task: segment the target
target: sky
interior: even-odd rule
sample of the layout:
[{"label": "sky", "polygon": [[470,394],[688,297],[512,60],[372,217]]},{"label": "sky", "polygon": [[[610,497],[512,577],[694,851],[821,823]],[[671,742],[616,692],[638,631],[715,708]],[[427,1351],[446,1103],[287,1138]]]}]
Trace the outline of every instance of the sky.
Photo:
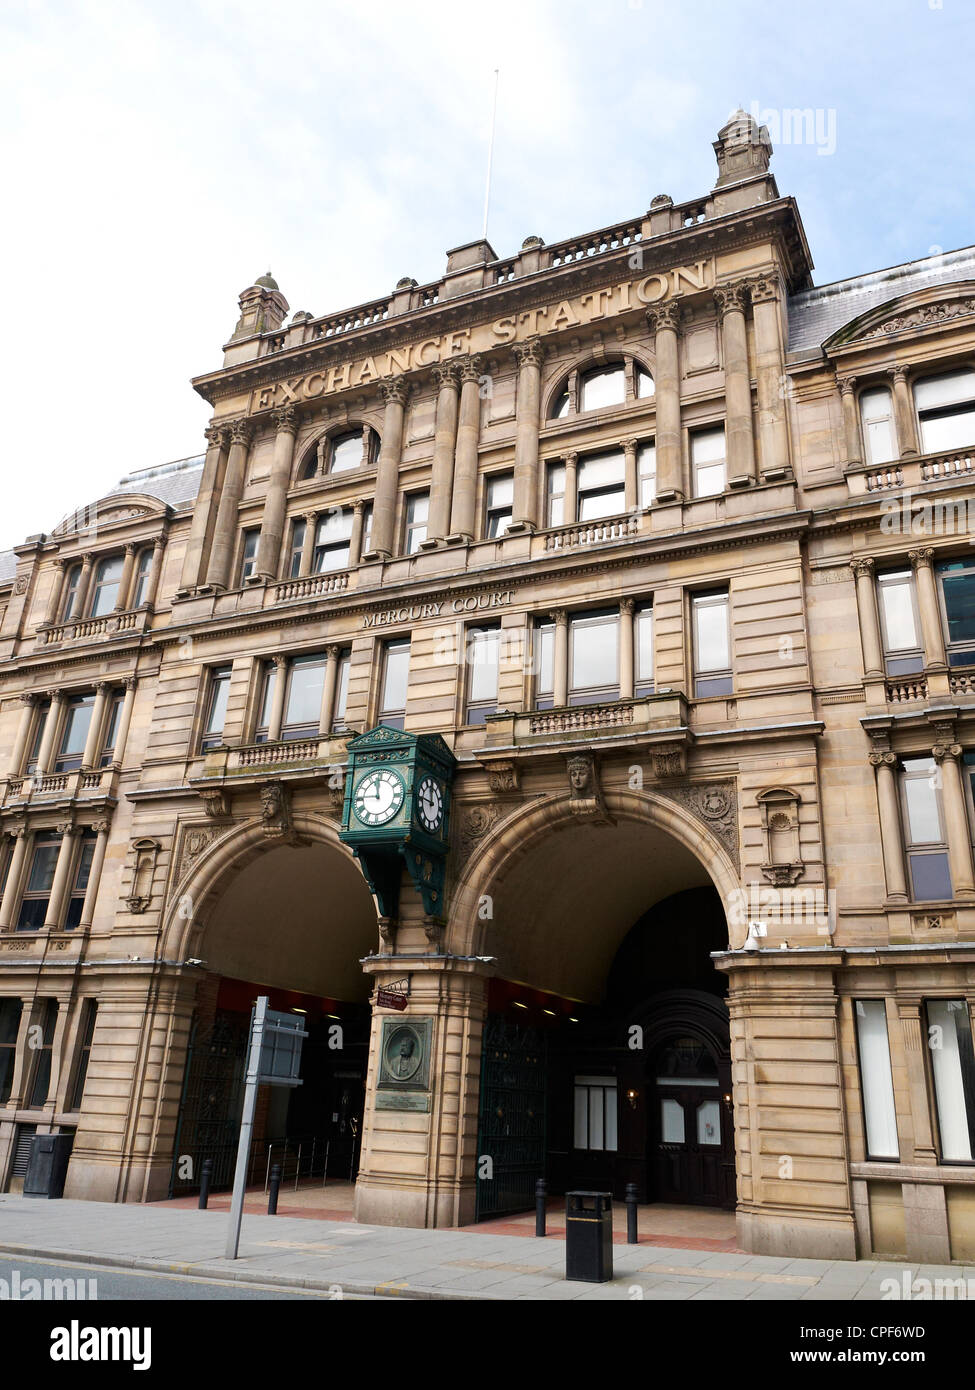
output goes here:
[{"label": "sky", "polygon": [[[770,125],[777,187],[797,198],[820,283],[975,243],[971,80],[975,42],[975,0],[778,0],[496,0],[488,6],[457,0],[357,0],[0,0],[0,263],[8,324],[1,346],[6,413],[0,457],[0,549],[52,529],[65,514],[100,497],[126,473],[202,452],[210,409],[189,384],[191,376],[216,368],[237,319],[239,293],[270,268],[294,311],[327,314],[388,293],[403,275],[425,284],[442,276],[447,249],[480,237],[495,69],[501,69],[488,237],[499,256],[513,255],[530,233],[552,242],[639,216],[662,191],[678,202],[706,195],[717,174],[711,141],[738,104]],[[812,111],[803,139],[785,112]]]}]

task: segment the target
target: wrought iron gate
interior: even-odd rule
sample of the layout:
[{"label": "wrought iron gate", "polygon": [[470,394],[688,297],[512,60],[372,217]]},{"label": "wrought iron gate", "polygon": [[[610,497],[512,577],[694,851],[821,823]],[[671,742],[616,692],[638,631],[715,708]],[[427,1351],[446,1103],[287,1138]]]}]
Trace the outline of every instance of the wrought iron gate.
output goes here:
[{"label": "wrought iron gate", "polygon": [[[489,1017],[485,1026],[481,1077],[476,1219],[528,1210],[534,1205],[535,1181],[545,1175],[547,1063],[546,1037],[538,1030],[520,1027],[500,1017]],[[491,1160],[486,1176],[482,1176],[486,1158]]]},{"label": "wrought iron gate", "polygon": [[[242,1093],[249,1028],[247,1019],[219,1012],[211,1029],[200,1029],[194,1021],[189,1045],[175,1138],[169,1196],[181,1195],[199,1188],[203,1162],[212,1159],[211,1187],[217,1189],[232,1186],[238,1140]],[[191,1166],[182,1161],[188,1156],[192,1161]]]}]

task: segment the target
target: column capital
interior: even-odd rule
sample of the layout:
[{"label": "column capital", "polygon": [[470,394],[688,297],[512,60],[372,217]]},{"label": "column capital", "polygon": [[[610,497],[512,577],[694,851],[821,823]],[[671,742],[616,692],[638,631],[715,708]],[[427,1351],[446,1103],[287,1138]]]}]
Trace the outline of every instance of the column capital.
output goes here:
[{"label": "column capital", "polygon": [[908,557],[911,562],[912,566],[916,569],[933,567],[933,557],[934,553],[933,548],[924,548],[908,551]]},{"label": "column capital", "polygon": [[875,750],[868,755],[868,760],[871,765],[876,768],[882,766],[894,767],[897,762],[897,755],[891,751]]},{"label": "column capital", "polygon": [[628,596],[620,599],[620,609],[621,615],[626,616],[632,615],[635,609],[635,599]]},{"label": "column capital", "polygon": [[405,406],[409,397],[410,389],[409,384],[404,376],[381,379],[379,385],[383,400],[386,405],[393,403]]},{"label": "column capital", "polygon": [[40,697],[37,692],[24,692],[17,697],[21,703],[29,707],[35,706],[39,701]]},{"label": "column capital", "polygon": [[356,515],[361,515],[369,499],[361,498],[356,498],[353,503],[353,510]]},{"label": "column capital", "polygon": [[780,296],[779,283],[778,279],[775,275],[769,274],[767,275],[759,276],[747,282],[751,298],[753,304],[768,302],[777,302]]},{"label": "column capital", "polygon": [[553,620],[557,627],[566,626],[568,618],[567,610],[563,609],[556,609],[549,612],[549,617]]},{"label": "column capital", "polygon": [[57,832],[62,838],[78,836],[83,832],[84,827],[76,825],[72,822],[62,822],[57,824],[56,828]]},{"label": "column capital", "polygon": [[299,422],[298,412],[294,404],[287,404],[272,411],[271,418],[276,433],[287,433],[293,436],[297,433]]},{"label": "column capital", "polygon": [[226,447],[228,441],[229,433],[226,427],[213,425],[204,429],[204,435],[207,441],[209,448],[219,447],[220,448]]},{"label": "column capital", "polygon": [[165,548],[167,541],[167,535],[164,533],[156,536],[153,540],[153,550],[158,552]]},{"label": "column capital", "polygon": [[127,542],[124,547],[124,553],[127,557],[131,557],[135,555],[136,551],[140,548],[140,544],[135,542]]},{"label": "column capital", "polygon": [[625,454],[635,454],[639,441],[637,437],[632,436],[620,439],[619,444]]},{"label": "column capital", "polygon": [[113,688],[113,683],[110,681],[104,680],[95,682],[94,690],[99,694],[105,693]]},{"label": "column capital", "polygon": [[579,450],[570,450],[561,455],[562,461],[568,466],[573,467],[578,463],[579,455]]},{"label": "column capital", "polygon": [[535,337],[523,343],[514,345],[512,349],[519,368],[531,366],[540,368],[545,354],[545,347],[539,338]]},{"label": "column capital", "polygon": [[460,376],[460,365],[456,359],[435,363],[432,370],[434,380],[439,390],[447,388],[456,390],[459,386]]},{"label": "column capital", "polygon": [[240,419],[233,422],[230,427],[230,437],[232,444],[248,446],[253,438],[255,430],[253,422],[248,419]]},{"label": "column capital", "polygon": [[59,571],[63,571],[69,562],[66,556],[55,556],[52,562],[52,567]]},{"label": "column capital", "polygon": [[850,561],[850,566],[856,578],[869,577],[873,574],[875,567],[875,561],[873,557],[856,557]]},{"label": "column capital", "polygon": [[478,354],[470,354],[460,364],[461,381],[466,383],[470,382],[478,384],[483,373],[483,364],[482,357]]},{"label": "column capital", "polygon": [[101,820],[92,822],[88,828],[92,830],[97,834],[105,834],[109,831],[111,823],[109,820]]},{"label": "column capital", "polygon": [[133,691],[137,688],[138,680],[137,676],[130,676],[123,679],[122,684],[124,689],[128,692]]},{"label": "column capital", "polygon": [[906,383],[907,379],[907,368],[904,366],[895,366],[887,369],[886,374],[894,384]]},{"label": "column capital", "polygon": [[734,312],[744,313],[748,302],[748,284],[742,280],[714,286],[713,295],[719,314],[722,319],[729,313]]},{"label": "column capital", "polygon": [[337,660],[340,655],[342,650],[341,645],[337,644],[330,644],[326,646],[326,654],[329,659]]},{"label": "column capital", "polygon": [[656,333],[666,329],[676,333],[679,329],[680,319],[680,304],[676,301],[670,301],[647,309],[646,316],[648,326],[652,332]]},{"label": "column capital", "polygon": [[836,378],[838,387],[842,396],[848,396],[853,394],[856,388],[857,380],[856,375],[843,375]]},{"label": "column capital", "polygon": [[275,654],[272,659],[275,667],[277,670],[282,671],[287,669],[288,661],[288,657],[281,654]]},{"label": "column capital", "polygon": [[932,755],[935,761],[940,764],[946,761],[950,761],[954,762],[958,761],[962,753],[962,746],[956,743],[943,743],[939,742],[932,746]]},{"label": "column capital", "polygon": [[67,697],[65,692],[60,689],[54,689],[46,693],[52,705],[63,703]]},{"label": "column capital", "polygon": [[81,557],[83,566],[90,569],[95,560],[95,556],[94,552],[88,551],[83,553]]}]

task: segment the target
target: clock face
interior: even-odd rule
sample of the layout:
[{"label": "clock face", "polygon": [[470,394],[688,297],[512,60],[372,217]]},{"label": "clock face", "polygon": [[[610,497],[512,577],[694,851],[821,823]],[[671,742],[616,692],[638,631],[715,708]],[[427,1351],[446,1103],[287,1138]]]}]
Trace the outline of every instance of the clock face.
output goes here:
[{"label": "clock face", "polygon": [[357,784],[353,798],[353,805],[357,817],[362,824],[369,826],[383,825],[390,821],[402,807],[405,796],[405,784],[398,774],[388,769],[382,769],[368,773]]},{"label": "clock face", "polygon": [[421,823],[429,832],[436,832],[443,822],[444,797],[441,785],[431,776],[425,776],[418,787],[416,802],[418,815]]}]

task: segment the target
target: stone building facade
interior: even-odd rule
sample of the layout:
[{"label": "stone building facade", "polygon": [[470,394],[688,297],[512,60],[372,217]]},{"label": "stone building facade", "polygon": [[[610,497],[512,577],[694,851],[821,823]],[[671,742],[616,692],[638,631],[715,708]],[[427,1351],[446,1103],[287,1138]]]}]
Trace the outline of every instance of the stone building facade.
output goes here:
[{"label": "stone building facade", "polygon": [[740,112],[717,135],[715,188],[689,203],[660,195],[633,221],[550,246],[534,235],[505,260],[483,240],[450,251],[444,276],[335,315],[294,314],[270,274],[246,289],[222,365],[193,383],[214,409],[204,455],[127,477],[111,494],[0,558],[0,1189],[17,1186],[33,1134],[73,1131],[67,1195],[121,1201],[157,1199],[192,1182],[205,1155],[223,1163],[237,1113],[241,1026],[257,992],[309,1018],[306,1083],[292,1100],[263,1096],[260,1137],[298,1137],[356,1173],[356,1214],[364,1221],[441,1227],[528,1205],[536,1176],[553,1187],[638,1184],[643,1199],[736,1206],[740,1245],[758,1252],[975,1261],[975,871],[975,571],[966,516],[975,459],[975,250],[959,251],[817,288],[797,205],[777,192],[767,134]]}]

